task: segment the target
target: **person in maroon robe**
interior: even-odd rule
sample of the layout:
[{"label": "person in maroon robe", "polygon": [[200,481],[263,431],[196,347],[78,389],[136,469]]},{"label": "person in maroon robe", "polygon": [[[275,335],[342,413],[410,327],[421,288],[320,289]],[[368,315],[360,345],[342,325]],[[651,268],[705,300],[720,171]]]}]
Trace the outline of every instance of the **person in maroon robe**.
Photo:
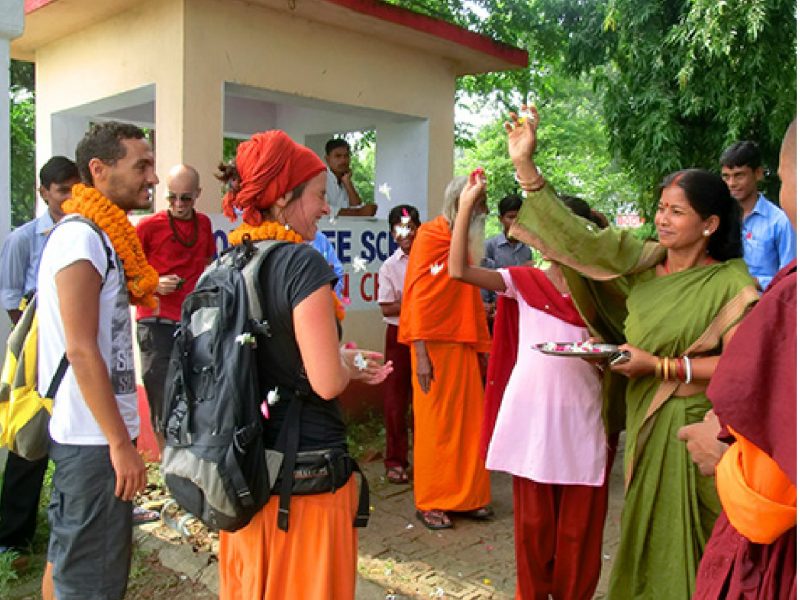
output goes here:
[{"label": "person in maroon robe", "polygon": [[[679,438],[685,441],[693,460],[709,475],[716,469],[717,485],[723,509],[705,549],[697,574],[695,598],[796,599],[796,380],[797,348],[796,265],[794,261],[778,273],[759,303],[744,320],[722,356],[708,389],[713,408],[704,422],[684,427],[679,432]],[[796,227],[796,124],[795,120],[789,127],[783,142],[778,173],[782,181],[781,204]],[[725,441],[735,441],[729,448]]]}]

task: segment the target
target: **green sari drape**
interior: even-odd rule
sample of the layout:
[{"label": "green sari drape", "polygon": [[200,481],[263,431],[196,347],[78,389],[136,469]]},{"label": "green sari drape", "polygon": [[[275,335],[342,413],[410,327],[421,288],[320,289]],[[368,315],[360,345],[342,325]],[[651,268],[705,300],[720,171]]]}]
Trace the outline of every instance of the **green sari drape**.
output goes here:
[{"label": "green sari drape", "polygon": [[[758,298],[743,260],[731,260],[656,278],[654,267],[664,258],[664,249],[655,243],[638,241],[631,232],[612,229],[601,230],[570,212],[548,187],[527,197],[510,234],[540,249],[547,257],[562,263],[574,300],[592,330],[608,341],[629,343],[658,356],[720,354],[723,335],[744,316],[747,307]],[[627,380],[624,396],[626,437],[625,462],[627,486],[622,518],[620,544],[611,577],[609,596],[612,600],[628,598],[690,598],[701,553],[720,510],[713,478],[701,476],[676,433],[681,426],[701,420],[711,406],[704,394],[676,397],[678,383],[666,384],[652,376]],[[612,399],[606,401],[606,415],[609,425],[622,414]]]}]

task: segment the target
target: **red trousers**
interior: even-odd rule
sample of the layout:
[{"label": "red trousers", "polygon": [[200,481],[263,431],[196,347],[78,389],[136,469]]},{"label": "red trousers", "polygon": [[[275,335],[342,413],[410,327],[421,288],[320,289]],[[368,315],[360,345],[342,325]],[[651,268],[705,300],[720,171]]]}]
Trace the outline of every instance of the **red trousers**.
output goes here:
[{"label": "red trousers", "polygon": [[386,438],[386,448],[384,464],[386,468],[398,466],[405,468],[409,467],[408,456],[409,440],[408,432],[409,424],[408,413],[411,402],[412,388],[411,379],[412,375],[410,351],[410,347],[397,342],[398,327],[393,325],[387,325],[385,340],[385,360],[392,360],[394,370],[387,378],[384,385],[384,404],[383,409]]},{"label": "red trousers", "polygon": [[513,490],[517,576],[516,600],[547,600],[551,595],[554,600],[592,600],[600,574],[603,531],[608,503],[608,476],[616,447],[616,439],[610,446],[605,483],[601,486],[541,484],[522,477],[513,477]]}]

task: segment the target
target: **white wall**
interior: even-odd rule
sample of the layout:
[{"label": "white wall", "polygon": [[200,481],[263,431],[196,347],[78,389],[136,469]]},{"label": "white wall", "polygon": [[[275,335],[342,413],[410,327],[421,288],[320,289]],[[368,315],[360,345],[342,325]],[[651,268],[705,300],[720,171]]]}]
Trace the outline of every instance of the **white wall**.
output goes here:
[{"label": "white wall", "polygon": [[[10,229],[10,139],[9,106],[9,85],[10,41],[20,35],[23,30],[23,0],[0,0],[0,116],[0,173],[0,246],[4,243]],[[10,330],[10,322],[5,314],[0,319],[0,348],[4,349],[7,336]]]}]

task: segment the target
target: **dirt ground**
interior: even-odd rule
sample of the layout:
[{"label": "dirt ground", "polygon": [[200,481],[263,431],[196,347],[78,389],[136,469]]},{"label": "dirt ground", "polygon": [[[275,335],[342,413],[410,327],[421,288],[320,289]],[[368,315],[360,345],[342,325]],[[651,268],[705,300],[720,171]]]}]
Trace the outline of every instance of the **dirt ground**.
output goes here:
[{"label": "dirt ground", "polygon": [[[126,600],[213,600],[217,597],[204,586],[190,580],[184,575],[179,574],[163,566],[159,561],[155,552],[149,553],[135,552],[127,593]],[[6,600],[41,600],[39,586],[45,555],[33,555],[19,571],[19,579],[11,584],[11,592]]]},{"label": "dirt ground", "polygon": [[138,572],[132,577],[125,600],[160,600],[164,599],[175,600],[211,600],[217,598],[204,586],[190,580],[184,575],[180,575],[160,564],[155,552],[140,558],[137,565]]}]

